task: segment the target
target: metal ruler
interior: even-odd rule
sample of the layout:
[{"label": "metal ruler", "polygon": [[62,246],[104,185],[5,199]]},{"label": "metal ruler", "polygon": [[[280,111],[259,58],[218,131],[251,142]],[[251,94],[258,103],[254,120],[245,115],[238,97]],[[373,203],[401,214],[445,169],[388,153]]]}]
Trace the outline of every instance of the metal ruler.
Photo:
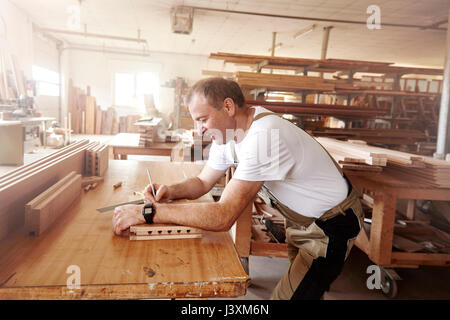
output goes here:
[{"label": "metal ruler", "polygon": [[106,212],[112,210],[114,210],[116,207],[129,204],[144,204],[144,199],[138,199],[140,200],[136,200],[127,202],[114,205],[102,208],[97,209],[98,212]]}]

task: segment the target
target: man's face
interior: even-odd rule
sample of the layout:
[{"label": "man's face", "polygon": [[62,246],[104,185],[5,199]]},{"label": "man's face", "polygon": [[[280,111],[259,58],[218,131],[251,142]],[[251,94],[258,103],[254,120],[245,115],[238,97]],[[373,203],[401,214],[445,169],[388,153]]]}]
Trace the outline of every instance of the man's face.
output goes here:
[{"label": "man's face", "polygon": [[206,98],[201,94],[195,93],[192,98],[188,107],[192,118],[196,123],[198,134],[206,138],[210,137],[218,144],[222,144],[226,143],[226,129],[234,129],[234,123],[233,118],[229,116],[229,115],[223,107],[219,110],[209,104]]}]

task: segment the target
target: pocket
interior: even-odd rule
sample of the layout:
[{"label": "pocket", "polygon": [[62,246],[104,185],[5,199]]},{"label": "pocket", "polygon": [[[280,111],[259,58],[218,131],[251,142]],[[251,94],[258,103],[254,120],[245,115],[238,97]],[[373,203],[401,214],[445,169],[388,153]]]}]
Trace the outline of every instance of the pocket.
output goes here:
[{"label": "pocket", "polygon": [[286,238],[289,243],[294,246],[304,251],[310,255],[315,259],[319,257],[325,257],[327,249],[328,241],[328,237],[321,228],[314,223],[313,223],[307,227],[295,228],[290,228],[286,229]]},{"label": "pocket", "polygon": [[328,237],[335,239],[340,239],[345,241],[356,238],[359,233],[361,229],[360,217],[356,213],[353,208],[350,208],[345,211],[345,215],[340,214],[332,218],[325,221],[317,220],[316,223],[323,231]]}]

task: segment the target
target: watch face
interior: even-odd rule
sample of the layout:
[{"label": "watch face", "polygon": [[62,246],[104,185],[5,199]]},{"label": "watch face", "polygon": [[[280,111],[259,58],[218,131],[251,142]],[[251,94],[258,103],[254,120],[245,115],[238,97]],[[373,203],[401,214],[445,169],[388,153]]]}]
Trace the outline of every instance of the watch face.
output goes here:
[{"label": "watch face", "polygon": [[144,212],[145,214],[149,214],[152,213],[152,208],[150,207],[146,208],[145,207]]}]

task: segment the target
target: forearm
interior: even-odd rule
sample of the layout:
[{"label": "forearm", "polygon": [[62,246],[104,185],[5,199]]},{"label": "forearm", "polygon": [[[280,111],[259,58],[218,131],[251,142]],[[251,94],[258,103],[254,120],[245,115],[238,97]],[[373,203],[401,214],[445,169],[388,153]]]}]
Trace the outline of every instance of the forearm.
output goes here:
[{"label": "forearm", "polygon": [[170,185],[169,187],[170,199],[174,200],[179,199],[188,199],[192,200],[200,197],[209,191],[203,182],[197,177],[193,177],[186,180],[178,184]]},{"label": "forearm", "polygon": [[214,202],[208,203],[193,203],[171,204],[155,203],[155,210],[154,223],[166,223],[189,226],[211,231],[225,231],[229,229],[234,221],[233,216],[235,215],[233,211],[235,208],[228,208],[223,204],[219,202]]}]

